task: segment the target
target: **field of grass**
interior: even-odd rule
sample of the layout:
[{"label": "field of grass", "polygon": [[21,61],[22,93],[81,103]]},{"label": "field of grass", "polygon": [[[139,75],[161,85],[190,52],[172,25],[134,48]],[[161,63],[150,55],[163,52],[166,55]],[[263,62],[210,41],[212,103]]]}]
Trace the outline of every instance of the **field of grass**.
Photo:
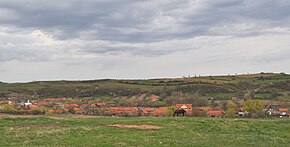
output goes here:
[{"label": "field of grass", "polygon": [[94,117],[73,115],[33,116],[22,116],[0,115],[0,146],[289,146],[290,142],[290,119],[286,118],[280,119],[226,119],[204,118],[123,118],[101,117]]}]

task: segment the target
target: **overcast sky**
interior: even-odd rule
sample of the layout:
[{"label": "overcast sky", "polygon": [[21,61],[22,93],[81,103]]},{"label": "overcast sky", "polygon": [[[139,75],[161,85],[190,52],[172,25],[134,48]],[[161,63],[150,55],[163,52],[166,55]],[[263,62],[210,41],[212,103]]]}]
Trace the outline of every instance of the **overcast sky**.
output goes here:
[{"label": "overcast sky", "polygon": [[68,80],[112,78],[146,78],[169,77],[180,77],[186,75],[210,75],[263,72],[290,72],[290,0],[284,0],[145,0],[32,0],[0,0],[0,81],[9,82],[23,82],[41,80]]}]

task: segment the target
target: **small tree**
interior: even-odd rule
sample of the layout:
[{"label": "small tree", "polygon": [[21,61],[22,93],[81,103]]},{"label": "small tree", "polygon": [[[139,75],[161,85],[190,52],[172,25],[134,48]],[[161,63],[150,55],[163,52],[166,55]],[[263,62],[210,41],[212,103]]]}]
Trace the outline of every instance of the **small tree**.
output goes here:
[{"label": "small tree", "polygon": [[1,109],[4,111],[9,111],[14,110],[17,108],[13,105],[7,104],[5,104],[1,106]]},{"label": "small tree", "polygon": [[244,101],[243,106],[245,111],[248,111],[249,113],[248,117],[252,117],[256,118],[261,117],[265,117],[265,113],[263,113],[263,110],[262,112],[264,106],[263,105],[260,101],[254,100],[256,101],[252,100],[246,100],[248,101]]},{"label": "small tree", "polygon": [[227,110],[225,115],[227,116],[225,117],[232,117],[230,118],[235,117],[237,116],[237,105],[235,103],[231,102],[230,101],[227,105]]},{"label": "small tree", "polygon": [[175,107],[173,106],[166,108],[164,112],[164,116],[169,117],[167,116],[172,116],[175,110]]},{"label": "small tree", "polygon": [[262,103],[260,101],[254,100],[246,100],[248,101],[244,101],[243,104],[244,110],[249,112],[258,111],[262,111],[263,107],[264,107]]}]

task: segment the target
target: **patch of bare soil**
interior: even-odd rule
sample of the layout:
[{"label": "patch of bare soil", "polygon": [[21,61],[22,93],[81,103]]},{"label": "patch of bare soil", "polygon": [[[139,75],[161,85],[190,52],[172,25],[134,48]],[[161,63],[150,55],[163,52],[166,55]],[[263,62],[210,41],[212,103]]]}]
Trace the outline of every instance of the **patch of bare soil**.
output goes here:
[{"label": "patch of bare soil", "polygon": [[115,124],[113,125],[106,125],[109,127],[125,128],[142,129],[146,130],[151,129],[160,129],[163,127],[151,125],[133,125],[119,124]]},{"label": "patch of bare soil", "polygon": [[61,117],[48,116],[47,118],[59,120],[67,120],[69,118]]},{"label": "patch of bare soil", "polygon": [[51,128],[62,127],[60,125],[56,124],[44,124],[40,125],[28,125],[18,126],[14,128],[28,128],[26,129],[33,128]]},{"label": "patch of bare soil", "polygon": [[0,114],[0,118],[27,118],[40,117],[37,115],[19,115],[5,114]]},{"label": "patch of bare soil", "polygon": [[63,114],[65,115],[53,116],[45,116],[52,119],[62,120],[73,119],[91,118],[96,118],[101,116],[96,116],[82,115],[69,115]]}]

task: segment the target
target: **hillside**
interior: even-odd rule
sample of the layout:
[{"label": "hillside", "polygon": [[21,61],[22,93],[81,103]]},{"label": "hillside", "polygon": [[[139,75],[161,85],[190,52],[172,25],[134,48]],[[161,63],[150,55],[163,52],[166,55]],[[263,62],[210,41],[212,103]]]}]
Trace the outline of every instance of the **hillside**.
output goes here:
[{"label": "hillside", "polygon": [[0,83],[0,98],[31,99],[36,99],[52,97],[71,97],[76,98],[91,97],[107,101],[121,102],[130,99],[132,103],[141,102],[153,96],[159,96],[161,105],[169,105],[179,101],[193,103],[197,99],[204,99],[213,98],[216,100],[230,100],[234,95],[242,99],[257,99],[262,100],[285,101],[290,100],[290,75],[284,74],[263,73],[261,74],[218,76],[193,77],[185,78],[163,79],[137,80],[115,80],[111,79],[82,81],[39,81],[27,83]]}]

